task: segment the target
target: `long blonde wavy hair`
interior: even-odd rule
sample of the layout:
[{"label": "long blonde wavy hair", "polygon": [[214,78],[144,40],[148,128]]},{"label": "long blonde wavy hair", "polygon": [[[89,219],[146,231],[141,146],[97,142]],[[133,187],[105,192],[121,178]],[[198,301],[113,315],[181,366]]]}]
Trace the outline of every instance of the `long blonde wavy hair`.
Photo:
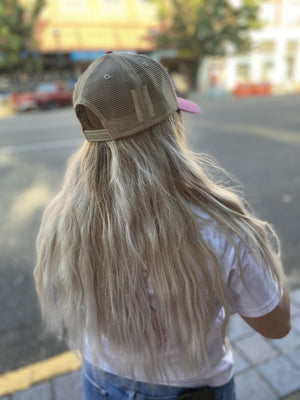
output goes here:
[{"label": "long blonde wavy hair", "polygon": [[[230,298],[219,259],[201,235],[192,205],[201,209],[217,223],[220,230],[234,247],[238,236],[249,248],[256,248],[256,256],[281,287],[283,276],[278,247],[274,249],[273,240],[276,236],[271,227],[251,214],[240,196],[207,173],[206,166],[212,167],[203,155],[197,155],[189,151],[185,143],[183,124],[180,113],[173,113],[164,121],[141,133],[127,138],[107,142],[85,143],[70,160],[62,189],[45,211],[37,240],[37,265],[35,271],[36,285],[44,318],[49,328],[60,334],[66,330],[71,348],[84,352],[87,337],[94,358],[105,355],[103,336],[108,339],[110,347],[118,357],[116,368],[126,369],[127,374],[133,373],[138,358],[139,367],[150,380],[166,375],[166,368],[172,368],[166,355],[174,345],[178,349],[182,368],[186,373],[200,369],[209,361],[206,349],[207,333],[221,306],[225,308],[224,337],[230,314]],[[156,312],[154,319],[147,286],[147,276],[151,281]],[[212,170],[217,171],[218,167],[214,165]]]}]

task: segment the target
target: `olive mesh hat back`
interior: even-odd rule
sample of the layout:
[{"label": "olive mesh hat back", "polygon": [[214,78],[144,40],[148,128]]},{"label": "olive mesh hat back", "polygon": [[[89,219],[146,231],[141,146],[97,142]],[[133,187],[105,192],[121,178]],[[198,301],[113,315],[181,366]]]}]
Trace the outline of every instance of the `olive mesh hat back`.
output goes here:
[{"label": "olive mesh hat back", "polygon": [[73,97],[73,102],[76,114],[81,124],[85,138],[89,141],[103,141],[112,140],[131,135],[144,130],[162,121],[170,114],[179,108],[177,98],[171,81],[164,67],[146,55],[126,54],[117,54],[109,53],[95,60],[80,77],[75,86]]}]

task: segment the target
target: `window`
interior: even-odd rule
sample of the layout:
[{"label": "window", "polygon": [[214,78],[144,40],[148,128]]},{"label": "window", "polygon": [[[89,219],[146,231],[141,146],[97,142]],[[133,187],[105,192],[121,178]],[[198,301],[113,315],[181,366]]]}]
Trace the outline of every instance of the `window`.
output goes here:
[{"label": "window", "polygon": [[295,75],[295,64],[296,66],[295,60],[296,62],[295,57],[289,56],[286,61],[287,65],[286,75],[289,80],[293,80]]},{"label": "window", "polygon": [[243,63],[241,63],[237,65],[237,73],[238,79],[245,81],[248,81],[249,79],[250,68],[249,64]]},{"label": "window", "polygon": [[272,61],[265,61],[262,65],[262,80],[265,82],[270,82],[271,80],[274,67],[274,65]]},{"label": "window", "polygon": [[287,53],[288,55],[292,56],[296,54],[298,46],[298,43],[295,41],[289,41],[287,44],[287,49],[286,47]]},{"label": "window", "polygon": [[267,41],[262,41],[259,46],[259,50],[264,53],[271,54],[269,53],[274,53],[275,49],[275,42],[270,40],[265,40]]}]

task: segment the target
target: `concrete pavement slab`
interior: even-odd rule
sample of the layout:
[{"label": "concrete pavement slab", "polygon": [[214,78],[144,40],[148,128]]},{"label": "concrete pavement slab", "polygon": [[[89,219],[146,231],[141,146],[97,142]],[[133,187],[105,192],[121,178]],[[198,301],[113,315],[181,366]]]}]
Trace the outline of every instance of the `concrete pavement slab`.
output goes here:
[{"label": "concrete pavement slab", "polygon": [[300,288],[293,290],[291,294],[291,303],[296,304],[298,304],[300,307]]},{"label": "concrete pavement slab", "polygon": [[295,314],[294,318],[292,320],[292,328],[294,331],[295,332],[299,334],[300,336],[300,314]]},{"label": "concrete pavement slab", "polygon": [[78,371],[72,373],[63,375],[54,379],[53,382],[53,386],[54,390],[55,400],[83,400],[82,392],[81,373],[82,372]]},{"label": "concrete pavement slab", "polygon": [[[299,348],[295,350],[293,350],[287,354],[287,359],[289,359],[293,365],[299,369],[299,381],[300,379],[300,348]],[[300,399],[300,396],[299,397]]]},{"label": "concrete pavement slab", "polygon": [[299,315],[300,313],[300,305],[291,302],[290,308],[291,310],[291,315]]},{"label": "concrete pavement slab", "polygon": [[236,394],[237,400],[279,400],[279,396],[261,377],[255,370],[251,370],[240,375],[235,378]]},{"label": "concrete pavement slab", "polygon": [[294,393],[283,398],[280,400],[300,400],[300,394],[299,392],[295,392],[297,393]]},{"label": "concrete pavement slab", "polygon": [[236,340],[242,337],[247,336],[253,334],[253,330],[252,329],[239,315],[236,314],[231,317],[230,324],[230,328],[229,335],[231,340]]},{"label": "concrete pavement slab", "polygon": [[234,347],[236,347],[245,358],[251,363],[256,365],[268,360],[274,358],[279,355],[279,352],[271,345],[269,341],[257,333],[255,333],[248,337],[240,339],[234,343]]},{"label": "concrete pavement slab", "polygon": [[46,382],[44,383],[38,384],[26,390],[15,393],[12,397],[12,400],[34,400],[32,399],[41,400],[52,400],[52,398],[50,382]]},{"label": "concrete pavement slab", "polygon": [[300,290],[298,289],[291,293],[291,314],[292,316],[296,315],[300,315]]},{"label": "concrete pavement slab", "polygon": [[238,374],[251,367],[251,365],[239,352],[239,351],[233,348],[234,367],[234,370],[235,374]]},{"label": "concrete pavement slab", "polygon": [[295,331],[293,327],[294,323],[294,319],[292,319],[291,326],[292,324],[292,329],[288,335],[281,339],[275,339],[271,340],[273,346],[274,346],[283,353],[287,353],[296,348],[299,346],[300,348],[300,335]]},{"label": "concrete pavement slab", "polygon": [[281,356],[277,358],[259,366],[258,365],[258,370],[275,390],[279,393],[281,397],[288,395],[300,389],[300,370],[293,365],[285,356]]}]

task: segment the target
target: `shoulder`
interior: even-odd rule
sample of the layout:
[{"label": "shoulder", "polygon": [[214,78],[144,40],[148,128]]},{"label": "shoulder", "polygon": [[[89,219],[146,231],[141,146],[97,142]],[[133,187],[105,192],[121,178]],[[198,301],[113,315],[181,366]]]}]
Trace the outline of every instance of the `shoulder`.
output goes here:
[{"label": "shoulder", "polygon": [[233,256],[234,251],[234,247],[239,245],[240,242],[237,236],[232,235],[232,242],[234,239],[235,245],[231,244],[229,239],[224,230],[216,220],[210,215],[199,208],[192,205],[192,211],[194,214],[196,219],[200,234],[207,244],[214,252],[219,258],[223,258],[231,254]]},{"label": "shoulder", "polygon": [[210,215],[197,207],[192,206],[192,210],[196,218],[200,234],[207,244],[219,259],[220,266],[223,270],[227,279],[232,272],[239,269],[239,262],[245,267],[256,262],[257,251],[251,244],[247,244],[247,239],[243,240],[235,233],[228,230],[227,231]]},{"label": "shoulder", "polygon": [[225,232],[216,220],[201,210],[197,209],[193,206],[193,211],[198,223],[200,234],[219,259],[219,267],[222,271],[225,281],[230,293],[232,311],[247,317],[257,317],[268,313],[278,305],[280,295],[278,286],[269,272],[268,266],[265,265],[260,254],[259,250],[247,242],[247,238],[243,240],[235,233]]}]

